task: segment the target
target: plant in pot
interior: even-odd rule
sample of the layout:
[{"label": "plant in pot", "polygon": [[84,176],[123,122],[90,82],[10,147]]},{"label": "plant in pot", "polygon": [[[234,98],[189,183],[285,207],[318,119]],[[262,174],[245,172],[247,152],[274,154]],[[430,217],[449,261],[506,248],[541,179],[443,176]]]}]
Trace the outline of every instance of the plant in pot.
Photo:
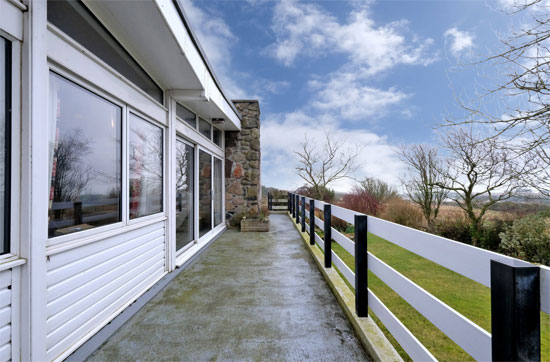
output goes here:
[{"label": "plant in pot", "polygon": [[240,228],[241,232],[265,232],[269,231],[269,225],[270,227],[269,218],[269,212],[266,208],[262,208],[258,214],[258,212],[245,214],[241,220],[240,224]]}]

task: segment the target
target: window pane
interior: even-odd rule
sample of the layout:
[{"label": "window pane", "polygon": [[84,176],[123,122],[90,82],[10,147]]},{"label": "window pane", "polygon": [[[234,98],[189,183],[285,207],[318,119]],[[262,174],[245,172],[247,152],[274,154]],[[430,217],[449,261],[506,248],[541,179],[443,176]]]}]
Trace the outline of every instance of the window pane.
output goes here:
[{"label": "window pane", "polygon": [[49,134],[49,163],[50,185],[49,208],[49,237],[59,236],[121,221],[120,205],[121,201],[121,108],[54,73],[50,73]]},{"label": "window pane", "polygon": [[221,147],[222,145],[222,131],[214,127],[213,130],[213,142],[217,145]]},{"label": "window pane", "polygon": [[162,185],[163,175],[163,136],[162,129],[148,122],[133,114],[130,114],[129,151],[129,188],[130,198],[129,203],[130,219],[162,212],[162,195],[163,189]]},{"label": "window pane", "polygon": [[193,128],[196,128],[196,114],[190,111],[186,108],[182,106],[178,103],[176,103],[176,115],[181,119],[187,123]]},{"label": "window pane", "polygon": [[223,182],[222,175],[222,162],[219,158],[214,158],[214,226],[218,225],[222,222],[223,218],[223,213],[222,186]]},{"label": "window pane", "polygon": [[10,220],[9,211],[9,196],[10,192],[9,183],[9,177],[10,173],[8,160],[10,156],[9,148],[10,144],[9,139],[10,133],[11,84],[11,63],[10,59],[11,55],[11,43],[0,36],[0,238],[2,238],[2,242],[0,242],[0,255],[9,252],[9,245],[10,241],[9,234],[9,224]]},{"label": "window pane", "polygon": [[199,236],[202,236],[212,229],[212,194],[211,190],[212,184],[212,178],[211,155],[203,151],[199,151]]},{"label": "window pane", "polygon": [[135,60],[87,8],[81,1],[67,0],[48,0],[47,5],[47,20],[60,29],[95,55],[120,73],[160,103],[163,103],[163,91]]},{"label": "window pane", "polygon": [[203,135],[209,139],[211,139],[211,127],[210,123],[207,122],[201,118],[199,118],[199,132]]},{"label": "window pane", "polygon": [[194,151],[193,147],[186,144],[178,140],[176,147],[176,250],[179,250],[194,240]]}]

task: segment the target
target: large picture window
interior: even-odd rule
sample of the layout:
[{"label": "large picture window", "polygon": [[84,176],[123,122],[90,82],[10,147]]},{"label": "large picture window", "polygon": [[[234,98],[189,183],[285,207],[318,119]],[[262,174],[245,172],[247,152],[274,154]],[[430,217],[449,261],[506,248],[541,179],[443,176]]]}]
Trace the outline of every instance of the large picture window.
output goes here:
[{"label": "large picture window", "polygon": [[0,36],[0,219],[0,235],[3,239],[0,245],[0,254],[8,253],[10,242],[10,209],[10,156],[11,116],[11,43]]},{"label": "large picture window", "polygon": [[133,114],[130,114],[129,149],[129,186],[130,198],[129,202],[130,218],[131,219],[162,212],[163,196],[163,189],[162,185],[163,175],[163,132],[161,128],[154,125]]},{"label": "large picture window", "polygon": [[56,237],[121,221],[121,143],[122,111],[120,107],[60,76],[50,72],[49,133],[49,167],[50,183],[49,206],[49,237]]}]

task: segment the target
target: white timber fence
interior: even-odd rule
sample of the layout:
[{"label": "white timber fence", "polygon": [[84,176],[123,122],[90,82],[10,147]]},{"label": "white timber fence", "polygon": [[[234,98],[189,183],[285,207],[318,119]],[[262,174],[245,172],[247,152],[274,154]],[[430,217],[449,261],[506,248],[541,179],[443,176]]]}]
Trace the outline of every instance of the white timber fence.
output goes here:
[{"label": "white timber fence", "polygon": [[[550,314],[550,268],[534,264],[390,222],[297,194],[289,193],[289,213],[301,227],[302,232],[309,233],[311,246],[317,244],[323,249],[325,269],[334,265],[355,289],[357,317],[367,317],[369,307],[414,361],[437,361],[430,352],[381,301],[368,287],[368,274],[369,270],[477,361],[541,361],[540,326],[540,311]],[[374,234],[392,243],[481,284],[491,288],[491,334],[486,331],[372,254],[367,250],[368,233]],[[355,226],[354,242],[331,226],[332,216]],[[355,258],[355,272],[350,269],[332,249],[331,242],[336,242]],[[321,210],[324,216],[323,220],[315,216],[315,209]],[[316,226],[325,233],[322,239],[315,231]]]},{"label": "white timber fence", "polygon": [[283,212],[283,213],[288,210],[289,210],[289,204],[290,194],[287,194],[287,196],[282,196],[278,194],[274,197],[273,193],[268,192],[268,211]]}]

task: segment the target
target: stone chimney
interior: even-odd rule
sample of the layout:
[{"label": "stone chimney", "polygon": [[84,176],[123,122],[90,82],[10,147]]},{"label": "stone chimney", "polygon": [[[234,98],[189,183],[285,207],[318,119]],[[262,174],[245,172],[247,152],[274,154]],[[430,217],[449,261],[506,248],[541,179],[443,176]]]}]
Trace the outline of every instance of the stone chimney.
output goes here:
[{"label": "stone chimney", "polygon": [[226,218],[229,222],[234,216],[244,213],[254,215],[259,213],[261,198],[261,177],[260,173],[261,167],[260,134],[260,115],[259,102],[255,100],[232,100],[242,117],[241,131],[225,131],[225,158]]}]

